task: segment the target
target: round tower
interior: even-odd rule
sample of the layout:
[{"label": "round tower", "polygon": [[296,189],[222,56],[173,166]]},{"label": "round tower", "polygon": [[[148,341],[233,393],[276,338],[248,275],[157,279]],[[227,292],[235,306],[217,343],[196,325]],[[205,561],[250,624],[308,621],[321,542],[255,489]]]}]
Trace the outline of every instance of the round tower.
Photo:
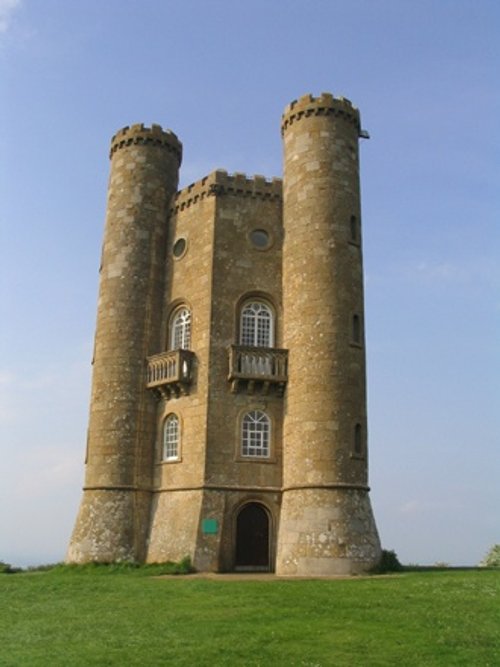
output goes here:
[{"label": "round tower", "polygon": [[323,94],[317,98],[307,95],[287,106],[282,119],[282,133],[284,141],[284,215],[283,282],[284,345],[289,351],[289,378],[287,391],[283,441],[284,454],[283,491],[276,570],[278,574],[330,574],[363,572],[376,564],[380,556],[380,545],[368,495],[367,476],[367,440],[362,256],[361,245],[358,140],[360,135],[360,113],[348,100]]},{"label": "round tower", "polygon": [[169,205],[177,187],[182,147],[176,136],[157,125],[147,128],[142,125],[133,125],[118,132],[111,141],[111,164],[106,221],[100,273],[100,284],[94,353],[92,389],[88,436],[84,493],[67,555],[68,562],[140,560],[144,557],[152,480],[156,406],[152,393],[146,390],[146,356],[160,351],[160,328],[165,269],[165,248]]}]

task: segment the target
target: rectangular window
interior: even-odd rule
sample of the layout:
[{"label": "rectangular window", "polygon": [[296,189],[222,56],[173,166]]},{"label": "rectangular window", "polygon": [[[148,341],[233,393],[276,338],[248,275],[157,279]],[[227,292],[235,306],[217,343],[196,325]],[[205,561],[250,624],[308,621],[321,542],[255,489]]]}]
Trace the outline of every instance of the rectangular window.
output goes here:
[{"label": "rectangular window", "polygon": [[270,423],[269,419],[265,413],[258,411],[253,411],[245,415],[242,426],[242,455],[249,457],[269,457],[270,429]]}]

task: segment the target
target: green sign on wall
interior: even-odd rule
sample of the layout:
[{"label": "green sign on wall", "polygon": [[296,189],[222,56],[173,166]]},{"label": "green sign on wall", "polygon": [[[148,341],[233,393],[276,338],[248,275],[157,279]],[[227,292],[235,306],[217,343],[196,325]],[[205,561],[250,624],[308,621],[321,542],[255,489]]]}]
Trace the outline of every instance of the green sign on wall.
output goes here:
[{"label": "green sign on wall", "polygon": [[205,534],[216,534],[218,531],[218,521],[215,519],[203,519],[202,522],[202,532]]}]

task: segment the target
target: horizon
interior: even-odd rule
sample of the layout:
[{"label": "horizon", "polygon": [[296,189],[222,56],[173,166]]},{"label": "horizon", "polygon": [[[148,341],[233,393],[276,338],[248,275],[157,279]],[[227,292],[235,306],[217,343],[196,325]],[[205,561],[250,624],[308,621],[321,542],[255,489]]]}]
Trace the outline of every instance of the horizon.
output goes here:
[{"label": "horizon", "polygon": [[0,46],[2,131],[0,303],[1,334],[0,357],[0,560],[22,567],[63,560],[82,494],[99,264],[104,222],[111,136],[120,128],[139,122],[172,128],[184,146],[180,189],[218,169],[281,177],[280,117],[287,104],[305,94],[329,91],[349,98],[358,109],[371,138],[360,142],[367,363],[370,496],[383,548],[395,551],[402,563],[475,566],[500,539],[499,377],[500,287],[498,215],[499,142],[495,130],[500,104],[498,85],[500,6],[489,0],[409,3],[385,0],[346,3],[315,0],[306,8],[296,0],[272,3],[258,0],[250,7],[225,0],[176,2],[155,0],[70,3],[0,0]]}]

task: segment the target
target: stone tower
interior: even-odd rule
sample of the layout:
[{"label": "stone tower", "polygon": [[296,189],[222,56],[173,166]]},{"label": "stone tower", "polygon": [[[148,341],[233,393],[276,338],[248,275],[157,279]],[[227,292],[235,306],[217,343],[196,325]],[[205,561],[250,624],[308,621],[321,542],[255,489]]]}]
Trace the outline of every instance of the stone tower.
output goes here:
[{"label": "stone tower", "polygon": [[286,108],[282,121],[284,160],[283,222],[285,234],[283,257],[284,346],[289,349],[288,382],[283,436],[284,448],[283,491],[276,570],[283,574],[315,574],[354,573],[366,569],[367,563],[376,563],[381,551],[368,497],[367,476],[367,425],[366,410],[363,284],[361,240],[358,144],[360,129],[359,111],[347,100],[324,94],[319,97],[304,96]]},{"label": "stone tower", "polygon": [[84,495],[66,559],[71,562],[130,560],[157,562],[190,557],[199,571],[264,570],[290,575],[352,573],[368,570],[380,557],[380,547],[368,497],[367,468],[365,364],[358,152],[359,113],[348,101],[325,94],[317,98],[306,96],[286,108],[282,124],[285,152],[284,181],[218,170],[176,193],[182,146],[171,132],[136,125],[119,132],[112,140],[108,209],[102,262]]},{"label": "stone tower", "polygon": [[177,188],[182,148],[176,136],[154,125],[149,129],[139,124],[122,130],[113,137],[111,147],[111,169],[105,230],[100,273],[100,285],[93,365],[93,374],[87,449],[84,493],[67,557],[71,562],[131,560],[142,560],[145,556],[145,537],[148,530],[153,468],[153,443],[156,426],[156,402],[144,384],[144,359],[159,347],[162,302],[165,271],[166,220],[171,199]]}]

